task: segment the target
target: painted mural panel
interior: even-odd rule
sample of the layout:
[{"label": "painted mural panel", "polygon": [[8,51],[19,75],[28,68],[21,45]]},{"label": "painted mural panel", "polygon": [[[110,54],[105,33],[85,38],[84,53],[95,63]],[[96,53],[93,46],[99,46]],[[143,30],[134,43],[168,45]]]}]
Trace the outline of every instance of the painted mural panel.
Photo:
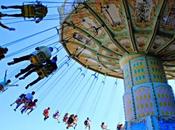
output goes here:
[{"label": "painted mural panel", "polygon": [[[155,53],[156,55],[156,52],[162,48],[162,46],[166,46],[172,39],[174,34],[175,34],[175,1],[173,0],[167,0],[167,4],[166,2],[165,8],[163,12],[163,14],[161,18],[160,25],[156,36],[155,39],[154,43],[150,51],[151,52]],[[169,52],[174,51],[174,46],[172,43],[168,48],[161,52],[161,53],[165,55],[165,53]]]},{"label": "painted mural panel", "polygon": [[154,82],[162,82],[160,83],[165,82],[166,84],[167,80],[166,82],[166,77],[162,66],[159,65],[162,64],[158,59],[156,61],[156,59],[152,57],[148,57],[148,61],[149,71],[151,75],[151,81]]},{"label": "painted mural panel", "polygon": [[133,60],[131,60],[131,64],[132,76],[134,84],[134,86],[140,84],[146,83],[150,81],[149,78],[150,78],[149,75],[147,68],[146,61],[145,62],[145,57],[139,57]]},{"label": "painted mural panel", "polygon": [[153,19],[154,21],[155,15],[156,17],[158,13],[160,9],[160,7],[159,6],[162,1],[163,0],[128,0],[131,14],[132,16],[133,22],[136,26],[141,27],[147,27],[152,24],[153,24]]},{"label": "painted mural panel", "polygon": [[130,64],[125,64],[123,68],[124,72],[123,71],[124,75],[125,78],[124,79],[125,92],[130,91],[130,90],[133,85],[132,83],[131,72],[129,65]]},{"label": "painted mural panel", "polygon": [[134,119],[134,115],[133,104],[131,93],[125,93],[123,97],[124,101],[124,108],[126,121],[128,121]]},{"label": "painted mural panel", "polygon": [[168,120],[164,119],[160,119],[158,123],[159,123],[159,130],[175,130],[175,120],[170,120],[172,119]]},{"label": "painted mural panel", "polygon": [[[107,0],[103,1],[96,0],[96,4],[90,4],[90,1],[89,4],[90,6],[100,18],[99,23],[101,20],[101,23],[106,25],[108,30],[111,34],[111,36],[121,44],[127,51],[131,51],[133,52],[132,44],[130,36],[128,31],[128,26],[125,14],[125,11],[122,0]],[[98,17],[97,19],[99,19]]]},{"label": "painted mural panel", "polygon": [[175,33],[174,30],[175,32],[175,1],[173,0],[167,0],[167,4],[164,12],[163,15],[160,26],[161,27],[160,30],[163,31],[171,33],[169,32],[174,33]]},{"label": "painted mural panel", "polygon": [[144,120],[136,123],[131,123],[130,130],[148,130],[146,125],[146,121]]},{"label": "painted mural panel", "polygon": [[151,29],[156,27],[157,18],[160,12],[162,4],[163,4],[163,0],[128,0],[129,4],[129,8],[132,20],[132,23],[134,27],[135,31],[135,36],[137,44],[137,46],[141,52],[142,52],[147,49],[147,48],[150,43],[151,39],[150,37],[153,36],[154,31]]},{"label": "painted mural panel", "polygon": [[171,86],[160,86],[155,88],[157,100],[159,108],[160,115],[166,116],[170,115],[169,116],[175,115],[175,105],[173,93],[171,88],[169,87]]},{"label": "painted mural panel", "polygon": [[136,108],[136,112],[137,118],[144,117],[146,116],[155,114],[154,111],[154,100],[153,100],[154,98],[152,96],[152,91],[151,86],[140,86],[138,89],[134,90],[135,104],[137,106]]}]

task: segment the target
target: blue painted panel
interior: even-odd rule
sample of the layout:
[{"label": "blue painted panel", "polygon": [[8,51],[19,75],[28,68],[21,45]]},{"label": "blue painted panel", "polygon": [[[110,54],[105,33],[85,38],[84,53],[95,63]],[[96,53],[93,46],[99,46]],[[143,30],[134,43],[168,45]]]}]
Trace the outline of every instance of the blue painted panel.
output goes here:
[{"label": "blue painted panel", "polygon": [[131,128],[130,126],[131,130],[147,130],[146,127],[146,126],[145,122],[141,122],[137,123],[132,123]]},{"label": "blue painted panel", "polygon": [[175,130],[175,122],[171,121],[168,121],[163,120],[159,121],[159,129],[162,130]]}]

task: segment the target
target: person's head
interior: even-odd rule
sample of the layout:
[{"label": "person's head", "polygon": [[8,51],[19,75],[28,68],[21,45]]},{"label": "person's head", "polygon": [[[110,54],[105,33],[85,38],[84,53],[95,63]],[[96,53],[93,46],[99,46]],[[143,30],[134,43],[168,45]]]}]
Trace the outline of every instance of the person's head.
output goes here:
[{"label": "person's head", "polygon": [[50,107],[49,107],[46,109],[50,110]]},{"label": "person's head", "polygon": [[35,99],[34,102],[37,102],[38,100],[39,99]]},{"label": "person's head", "polygon": [[11,81],[12,80],[7,80],[6,84],[9,84]]},{"label": "person's head", "polygon": [[66,113],[65,116],[69,115],[70,114]]},{"label": "person's head", "polygon": [[49,47],[50,52],[54,51],[53,50],[53,48],[51,47]]},{"label": "person's head", "polygon": [[87,117],[87,120],[89,120],[89,117]]},{"label": "person's head", "polygon": [[104,125],[104,122],[102,122],[101,125]]},{"label": "person's head", "polygon": [[36,94],[34,93],[36,92],[32,91],[32,95]]}]

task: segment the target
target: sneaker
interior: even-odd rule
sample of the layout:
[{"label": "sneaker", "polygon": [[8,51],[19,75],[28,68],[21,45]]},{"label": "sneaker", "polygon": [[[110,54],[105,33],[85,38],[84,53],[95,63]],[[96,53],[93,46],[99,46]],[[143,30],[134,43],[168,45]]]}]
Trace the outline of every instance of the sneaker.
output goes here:
[{"label": "sneaker", "polygon": [[10,65],[14,64],[13,60],[12,62],[9,62],[6,64]]},{"label": "sneaker", "polygon": [[25,89],[28,89],[29,87],[30,86],[26,86]]},{"label": "sneaker", "polygon": [[7,7],[2,5],[1,8],[2,9],[7,9]]},{"label": "sneaker", "polygon": [[15,78],[18,78],[19,77],[18,73],[16,76],[15,74]]},{"label": "sneaker", "polygon": [[[21,80],[24,79],[24,77],[21,77],[18,79]],[[18,77],[20,77],[16,75],[15,77],[17,78]],[[16,76],[17,76],[17,77]]]}]

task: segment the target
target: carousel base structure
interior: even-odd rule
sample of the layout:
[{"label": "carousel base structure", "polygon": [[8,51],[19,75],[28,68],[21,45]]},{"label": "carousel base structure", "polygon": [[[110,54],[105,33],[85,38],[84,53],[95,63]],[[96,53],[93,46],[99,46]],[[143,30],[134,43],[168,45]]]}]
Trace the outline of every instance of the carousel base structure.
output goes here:
[{"label": "carousel base structure", "polygon": [[173,91],[171,87],[167,82],[166,75],[164,71],[164,68],[160,59],[156,57],[148,55],[142,54],[131,54],[123,57],[120,62],[122,68],[124,73],[124,80],[125,92],[123,97],[124,103],[124,107],[126,123],[126,130],[175,130],[175,101]]},{"label": "carousel base structure", "polygon": [[148,116],[145,118],[133,121],[129,121],[125,123],[125,130],[175,130],[175,117],[170,117],[172,116],[168,117],[169,116],[160,118],[153,116]]}]

